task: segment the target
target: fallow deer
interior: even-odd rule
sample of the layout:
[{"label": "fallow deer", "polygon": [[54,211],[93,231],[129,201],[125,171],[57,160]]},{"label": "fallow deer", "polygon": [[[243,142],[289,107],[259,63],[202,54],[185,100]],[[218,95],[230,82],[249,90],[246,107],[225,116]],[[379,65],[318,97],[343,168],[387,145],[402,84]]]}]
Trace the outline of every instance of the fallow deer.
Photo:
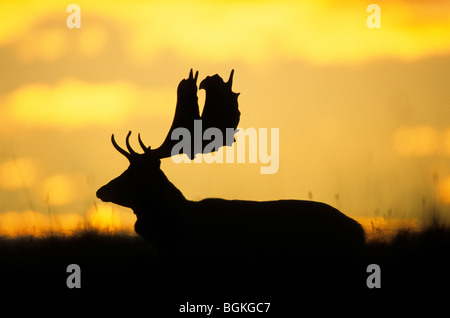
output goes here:
[{"label": "fallow deer", "polygon": [[[197,94],[197,85],[198,71],[194,77],[192,69],[188,78],[181,81],[178,87],[176,109],[173,122],[168,134],[161,146],[155,149],[145,146],[139,134],[138,141],[144,153],[137,153],[130,145],[131,130],[126,137],[127,152],[116,143],[113,133],[111,140],[114,147],[129,160],[129,167],[123,174],[97,190],[97,197],[104,201],[131,208],[137,216],[135,231],[147,240],[164,255],[176,251],[194,251],[206,254],[218,251],[224,255],[235,252],[248,255],[254,252],[287,254],[306,251],[331,252],[352,251],[364,245],[364,232],[360,224],[329,205],[319,202],[295,200],[286,200],[259,202],[213,198],[196,201],[188,200],[168,179],[160,168],[161,159],[171,157],[174,143],[170,135],[176,128],[183,127],[192,132],[194,119],[202,119],[204,128],[217,127],[223,131],[227,128],[236,128],[240,117],[237,100],[238,95],[232,91],[233,70],[226,84],[218,75],[209,76],[201,82],[199,88],[206,90],[205,106],[201,118],[199,114]],[[196,154],[195,149],[185,151],[192,160]]]}]

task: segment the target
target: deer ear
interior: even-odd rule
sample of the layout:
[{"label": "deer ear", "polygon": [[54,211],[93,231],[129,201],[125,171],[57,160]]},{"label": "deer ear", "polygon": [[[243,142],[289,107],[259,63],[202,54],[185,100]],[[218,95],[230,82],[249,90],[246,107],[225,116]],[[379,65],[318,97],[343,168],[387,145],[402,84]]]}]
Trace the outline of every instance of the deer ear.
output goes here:
[{"label": "deer ear", "polygon": [[154,163],[157,168],[160,168],[161,162],[161,161],[158,157],[155,161],[154,159]]}]

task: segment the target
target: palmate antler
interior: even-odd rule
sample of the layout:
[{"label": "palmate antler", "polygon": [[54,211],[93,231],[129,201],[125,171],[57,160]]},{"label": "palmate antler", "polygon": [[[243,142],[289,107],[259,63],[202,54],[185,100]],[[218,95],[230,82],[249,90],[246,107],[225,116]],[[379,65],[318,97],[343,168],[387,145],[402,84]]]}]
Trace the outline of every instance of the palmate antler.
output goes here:
[{"label": "palmate antler", "polygon": [[[140,135],[138,137],[139,143],[145,154],[159,159],[171,157],[173,146],[179,142],[171,136],[175,129],[180,128],[186,129],[190,133],[191,139],[195,134],[200,133],[203,137],[203,132],[209,128],[218,128],[224,137],[228,129],[232,128],[234,136],[240,117],[240,113],[237,100],[239,93],[232,92],[232,85],[234,70],[231,71],[228,81],[225,83],[219,75],[209,76],[204,79],[200,84],[199,88],[206,90],[206,95],[205,104],[200,118],[197,93],[197,87],[198,71],[193,76],[193,70],[191,69],[188,78],[181,81],[178,87],[177,94],[177,103],[173,122],[165,139],[161,146],[153,150],[142,142]],[[113,134],[112,137],[112,143],[117,150],[131,161],[133,157],[140,155],[131,148],[129,141],[131,130],[126,137],[126,145],[128,152],[117,145]],[[204,153],[204,144],[202,144],[201,149],[194,148],[193,141],[191,149],[180,149],[192,159],[199,153]],[[234,142],[234,138],[223,138],[222,146],[230,146]],[[195,131],[195,121],[201,119],[202,128],[200,132]]]}]

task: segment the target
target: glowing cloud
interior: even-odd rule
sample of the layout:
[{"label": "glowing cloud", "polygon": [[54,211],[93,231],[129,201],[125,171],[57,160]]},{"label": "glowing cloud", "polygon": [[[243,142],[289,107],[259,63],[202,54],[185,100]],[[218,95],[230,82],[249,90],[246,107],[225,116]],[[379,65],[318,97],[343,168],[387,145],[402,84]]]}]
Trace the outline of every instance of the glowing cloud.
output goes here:
[{"label": "glowing cloud", "polygon": [[0,188],[11,190],[25,188],[35,183],[37,176],[37,168],[35,163],[32,159],[26,158],[19,158],[6,161],[0,164]]},{"label": "glowing cloud", "polygon": [[63,30],[55,28],[45,28],[36,33],[36,31],[25,35],[18,44],[17,49],[19,57],[25,62],[30,62],[36,60],[43,60],[48,62],[51,61],[56,60],[63,55],[67,47],[67,38]]},{"label": "glowing cloud", "polygon": [[43,184],[42,188],[42,192],[45,198],[49,205],[63,205],[67,204],[71,202],[75,199],[78,192],[74,183],[68,176],[62,175],[56,175],[46,179]]},{"label": "glowing cloud", "polygon": [[67,79],[55,86],[51,86],[38,83],[25,85],[11,93],[6,102],[7,114],[14,121],[27,124],[35,124],[47,126],[56,126],[61,128],[73,127],[92,124],[118,124],[128,116],[130,107],[139,94],[132,86],[126,83],[101,83],[91,84],[71,79]]},{"label": "glowing cloud", "polygon": [[6,212],[0,214],[0,235],[3,236],[11,236],[9,237],[24,235],[34,235],[38,236],[42,235],[44,231],[48,231],[50,227],[50,223],[49,218],[45,215],[41,213],[30,210],[25,211],[21,212],[12,211]]},{"label": "glowing cloud", "polygon": [[405,157],[410,156],[425,156],[434,154],[438,151],[439,147],[439,142],[440,138],[439,134],[437,130],[429,126],[420,126],[416,127],[402,127],[398,129],[395,133],[394,140],[394,147],[398,154]]},{"label": "glowing cloud", "polygon": [[450,156],[450,129],[447,129],[444,133],[443,141],[443,145],[444,151],[446,155]]},{"label": "glowing cloud", "polygon": [[442,199],[444,203],[449,204],[450,204],[450,177],[447,177],[443,180],[442,180],[438,186],[437,192],[438,190],[438,196]]},{"label": "glowing cloud", "polygon": [[[261,2],[247,1],[141,1],[130,3],[123,1],[80,1],[76,2],[80,6],[82,19],[84,15],[107,17],[125,28],[127,36],[123,40],[123,46],[133,60],[139,63],[147,63],[153,55],[170,50],[186,56],[214,61],[238,59],[253,63],[276,57],[286,57],[303,58],[316,63],[354,62],[379,57],[396,57],[404,59],[413,59],[450,52],[450,34],[449,3],[444,1],[378,1],[381,11],[381,29],[369,29],[366,24],[368,4],[351,1],[342,1],[338,4],[333,1],[265,1]],[[58,3],[34,1],[28,1],[20,6],[17,2],[5,3],[0,11],[1,26],[0,31],[0,45],[10,43],[16,39],[33,33],[33,29],[43,21],[52,18],[58,21],[63,19],[65,12]],[[48,60],[56,58],[64,48],[61,44],[64,39],[60,32],[50,31],[45,34],[36,34],[36,47],[28,46],[31,55]],[[81,50],[88,56],[96,55],[102,48],[105,40],[104,32],[97,28],[90,30],[82,26]],[[60,38],[62,42],[52,41],[50,46],[45,46],[48,40]]]},{"label": "glowing cloud", "polygon": [[125,231],[134,232],[134,225],[136,218],[133,213],[127,211],[124,213],[119,210],[111,208],[112,206],[104,204],[98,204],[89,209],[86,214],[86,221],[89,226],[100,230],[107,231]]},{"label": "glowing cloud", "polygon": [[423,7],[419,5],[411,6],[404,2],[380,2],[382,23],[383,27],[379,29],[369,29],[366,24],[367,17],[366,6],[356,2],[346,1],[335,4],[331,1],[271,1],[259,2],[191,1],[187,2],[155,1],[142,3],[133,7],[115,3],[108,6],[108,15],[123,21],[132,26],[134,30],[127,46],[130,57],[141,63],[149,60],[149,56],[167,49],[193,57],[216,61],[222,61],[228,59],[241,59],[247,62],[256,63],[275,57],[303,58],[316,63],[355,62],[378,57],[397,57],[407,59],[413,59],[436,54],[448,53],[450,49],[450,39],[444,35],[450,32],[450,18],[440,6],[426,6],[437,19],[432,21],[423,19]]},{"label": "glowing cloud", "polygon": [[104,48],[108,39],[106,31],[102,28],[98,26],[93,25],[88,28],[82,28],[81,30],[79,42],[80,48],[81,53],[85,55],[90,57],[98,55]]},{"label": "glowing cloud", "polygon": [[92,230],[105,231],[110,233],[115,232],[120,232],[134,235],[134,223],[136,219],[134,215],[128,211],[114,210],[110,207],[101,205],[92,208],[87,211],[85,216],[75,213],[62,213],[50,215],[31,210],[21,211],[9,211],[0,213],[0,236],[14,237],[31,235],[37,237],[49,235],[70,235],[75,233],[80,230]]}]

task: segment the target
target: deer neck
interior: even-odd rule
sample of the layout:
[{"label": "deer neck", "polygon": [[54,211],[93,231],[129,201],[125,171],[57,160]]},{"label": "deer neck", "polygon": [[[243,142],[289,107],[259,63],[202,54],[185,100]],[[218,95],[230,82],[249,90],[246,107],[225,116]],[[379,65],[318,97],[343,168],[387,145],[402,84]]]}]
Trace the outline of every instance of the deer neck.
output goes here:
[{"label": "deer neck", "polygon": [[169,181],[161,170],[161,182],[159,182],[158,187],[146,190],[147,194],[145,199],[133,209],[138,218],[141,215],[156,217],[161,216],[174,216],[185,208],[189,201],[184,196],[178,188],[176,188],[174,184]]},{"label": "deer neck", "polygon": [[135,231],[145,239],[149,241],[161,250],[170,249],[171,244],[181,235],[182,230],[181,226],[182,222],[183,214],[189,206],[189,202],[183,195],[164,175],[166,182],[161,183],[157,189],[147,189],[150,193],[147,199],[133,209],[137,217],[135,225]]}]

